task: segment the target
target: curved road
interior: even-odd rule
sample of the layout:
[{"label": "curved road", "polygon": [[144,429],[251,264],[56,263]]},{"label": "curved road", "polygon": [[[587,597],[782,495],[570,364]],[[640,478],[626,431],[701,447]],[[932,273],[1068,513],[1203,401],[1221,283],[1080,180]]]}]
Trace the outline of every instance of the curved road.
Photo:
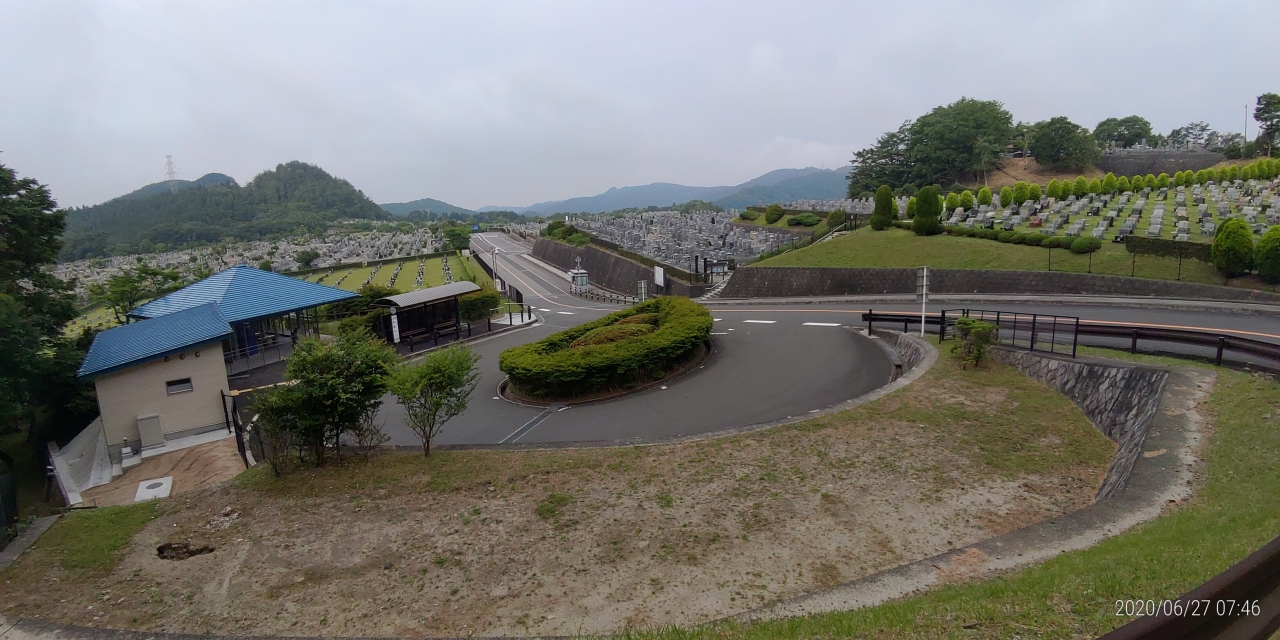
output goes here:
[{"label": "curved road", "polygon": [[[861,316],[868,306],[881,311],[919,311],[919,306],[908,302],[799,304],[776,301],[753,303],[728,302],[707,304],[716,320],[712,336],[718,350],[704,366],[668,386],[608,402],[549,411],[513,404],[497,398],[495,390],[502,377],[496,363],[500,351],[599,317],[622,307],[585,301],[569,294],[567,277],[562,272],[526,257],[530,247],[500,233],[473,235],[474,242],[492,262],[492,249],[498,248],[497,274],[520,289],[542,318],[538,325],[471,343],[481,357],[481,380],[468,411],[448,423],[437,444],[478,444],[648,440],[706,432],[800,416],[851,399],[885,384],[890,377],[890,364],[875,344],[846,327],[863,327]],[[1155,309],[1136,302],[1090,305],[1023,300],[980,303],[931,303],[929,312],[966,307],[1080,317],[1082,322],[1101,321],[1215,330],[1280,344],[1280,316],[1234,313],[1226,306],[1196,310]],[[393,445],[416,445],[420,442],[404,423],[403,410],[389,396],[380,414]],[[1081,338],[1081,343],[1127,347],[1123,339]],[[1209,349],[1180,347],[1181,352],[1211,356]]]}]

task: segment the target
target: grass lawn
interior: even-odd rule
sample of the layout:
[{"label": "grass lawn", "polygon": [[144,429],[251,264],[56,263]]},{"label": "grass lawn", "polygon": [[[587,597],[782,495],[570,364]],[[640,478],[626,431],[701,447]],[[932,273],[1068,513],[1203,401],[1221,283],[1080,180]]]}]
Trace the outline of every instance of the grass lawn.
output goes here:
[{"label": "grass lawn", "polygon": [[[1139,255],[1135,261],[1122,245],[1106,242],[1098,252],[1086,255],[1077,255],[1065,250],[1009,244],[984,239],[944,235],[921,237],[907,230],[893,229],[877,232],[865,227],[851,234],[761,261],[758,266],[867,267],[900,267],[911,268],[926,265],[936,268],[1047,271],[1051,257],[1053,271],[1063,271],[1128,276],[1133,272],[1137,277],[1170,280],[1178,278],[1178,260],[1171,258]],[[1212,265],[1194,260],[1182,260],[1181,279],[1186,281],[1222,285],[1223,277]],[[1260,281],[1243,278],[1233,283],[1263,289]]]},{"label": "grass lawn", "polygon": [[[1067,399],[1010,368],[993,363],[964,372],[947,352],[916,384],[860,407],[788,426],[707,441],[646,447],[511,452],[453,451],[387,453],[275,478],[266,467],[252,469],[227,485],[147,505],[73,514],[0,577],[4,614],[103,627],[246,635],[420,636],[457,635],[464,623],[474,635],[594,634],[722,617],[969,543],[1088,504],[1114,448]],[[216,546],[216,552],[178,565],[155,558],[154,545],[176,539]],[[240,516],[225,530],[211,526],[227,507]],[[106,590],[115,606],[98,607]]]},{"label": "grass lawn", "polygon": [[753,225],[763,227],[777,228],[810,231],[814,232],[815,237],[822,235],[827,231],[828,227],[827,221],[824,217],[821,222],[814,226],[810,227],[806,227],[802,225],[790,225],[789,222],[793,216],[791,215],[785,215],[776,222],[771,225],[766,222],[763,213],[760,217],[753,221],[740,218],[733,218],[731,222]]},{"label": "grass lawn", "polygon": [[1186,507],[1086,550],[1064,554],[1039,565],[990,580],[946,587],[915,597],[856,611],[804,617],[750,625],[733,623],[687,628],[673,628],[631,636],[649,638],[805,638],[855,637],[864,638],[1039,638],[1094,637],[1128,621],[1114,615],[1115,600],[1174,598],[1209,579],[1280,534],[1280,506],[1273,498],[1280,493],[1280,432],[1276,426],[1280,395],[1280,384],[1262,377],[1219,368],[1217,383],[1208,403],[1214,422],[1204,461],[1203,483]]}]

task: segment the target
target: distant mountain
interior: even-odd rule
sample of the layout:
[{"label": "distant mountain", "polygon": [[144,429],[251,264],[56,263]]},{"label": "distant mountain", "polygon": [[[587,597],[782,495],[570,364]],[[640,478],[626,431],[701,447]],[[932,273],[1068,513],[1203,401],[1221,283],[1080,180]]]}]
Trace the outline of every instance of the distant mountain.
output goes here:
[{"label": "distant mountain", "polygon": [[194,181],[180,180],[173,180],[150,184],[121,197],[125,199],[140,199],[164,193],[171,193],[198,187],[203,187],[221,185],[236,185],[236,181],[228,175],[217,173],[209,173]]},{"label": "distant mountain", "polygon": [[187,244],[217,242],[228,238],[253,239],[300,231],[321,232],[339,218],[388,219],[392,217],[347,181],[332,176],[317,166],[294,161],[261,173],[242,188],[233,181],[214,180],[208,185],[190,185],[175,192],[165,189],[135,197],[120,197],[101,204],[69,211],[61,258],[65,260],[174,248]]},{"label": "distant mountain", "polygon": [[424,198],[404,203],[386,203],[377,205],[389,213],[399,216],[404,216],[414,211],[422,211],[443,214],[465,214],[474,213],[473,211],[430,198]]},{"label": "distant mountain", "polygon": [[[803,169],[783,169],[775,170],[738,185],[728,186],[700,187],[668,183],[655,183],[641,186],[615,187],[595,196],[539,203],[525,207],[482,207],[477,211],[510,210],[527,215],[544,215],[581,212],[597,213],[629,208],[639,208],[677,204],[697,199],[740,208],[748,205],[725,204],[721,201],[735,202],[742,201],[757,205],[760,198],[776,198],[766,202],[802,199],[827,199],[844,198],[844,187],[833,191],[829,186],[835,182],[844,180],[844,170],[827,170],[810,167]],[[741,198],[734,199],[740,192],[744,194]]]},{"label": "distant mountain", "polygon": [[823,170],[794,177],[772,184],[765,184],[745,187],[728,196],[717,200],[713,203],[725,208],[744,209],[749,206],[804,200],[833,200],[846,198],[848,183],[845,169],[838,170]]}]

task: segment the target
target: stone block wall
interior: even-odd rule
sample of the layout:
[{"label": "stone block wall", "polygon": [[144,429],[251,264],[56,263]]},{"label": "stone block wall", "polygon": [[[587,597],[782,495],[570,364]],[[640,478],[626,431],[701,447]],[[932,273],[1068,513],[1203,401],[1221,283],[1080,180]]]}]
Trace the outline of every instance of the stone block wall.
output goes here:
[{"label": "stone block wall", "polygon": [[1133,151],[1103,154],[1098,167],[1103,171],[1125,176],[1167,173],[1171,176],[1178,171],[1206,169],[1226,159],[1224,154],[1218,152],[1200,151],[1155,150],[1151,151]]},{"label": "stone block wall", "polygon": [[1010,365],[1064,395],[1080,408],[1095,426],[1118,446],[1095,500],[1103,500],[1123,489],[1140,455],[1151,422],[1157,411],[1168,375],[1164,369],[1087,359],[1071,359],[1063,357],[1001,347],[991,349],[992,358]]},{"label": "stone block wall", "polygon": [[919,365],[926,356],[926,349],[919,339],[912,336],[907,336],[901,332],[872,328],[871,334],[881,339],[896,351],[902,363],[903,374]]},{"label": "stone block wall", "polygon": [[[637,295],[637,281],[646,281],[649,296],[654,294],[654,277],[653,268],[592,246],[577,247],[539,237],[535,243],[532,252],[532,256],[567,271],[576,267],[576,258],[581,257],[582,268],[588,271],[588,278],[592,284],[607,290],[628,295]],[[667,275],[665,279],[667,284],[664,294],[688,297],[699,297],[709,289],[708,285],[686,283]]]},{"label": "stone block wall", "polygon": [[[932,294],[1041,294],[1090,295],[1215,300],[1280,304],[1280,297],[1274,293],[1195,283],[1079,273],[987,270],[930,269]],[[770,297],[911,294],[915,292],[916,269],[899,268],[774,267],[740,267],[721,293],[721,298],[766,298]]]}]

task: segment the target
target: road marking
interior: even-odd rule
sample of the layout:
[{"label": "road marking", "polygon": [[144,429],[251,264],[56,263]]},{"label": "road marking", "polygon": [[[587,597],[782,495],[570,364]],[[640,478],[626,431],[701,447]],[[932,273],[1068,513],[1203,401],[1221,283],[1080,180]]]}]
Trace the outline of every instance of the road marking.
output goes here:
[{"label": "road marking", "polygon": [[559,311],[555,312],[558,314],[565,315],[574,315],[574,312]]},{"label": "road marking", "polygon": [[564,405],[554,404],[549,406],[542,412],[527,422],[500,442],[500,444],[506,444],[514,442],[537,426],[543,421],[555,413],[566,408]]},{"label": "road marking", "polygon": [[728,335],[728,333],[726,332],[711,332],[710,335]]},{"label": "road marking", "polygon": [[722,320],[721,318],[713,318],[714,323],[715,322],[718,322]]},{"label": "road marking", "polygon": [[838,323],[812,322],[806,322],[802,325],[807,326],[837,327],[841,325]]},{"label": "road marking", "polygon": [[550,312],[551,310],[552,309],[542,308],[538,308],[538,311],[545,312]]},{"label": "road marking", "polygon": [[745,320],[742,322],[746,323],[767,324],[773,324],[778,321],[766,320]]}]

